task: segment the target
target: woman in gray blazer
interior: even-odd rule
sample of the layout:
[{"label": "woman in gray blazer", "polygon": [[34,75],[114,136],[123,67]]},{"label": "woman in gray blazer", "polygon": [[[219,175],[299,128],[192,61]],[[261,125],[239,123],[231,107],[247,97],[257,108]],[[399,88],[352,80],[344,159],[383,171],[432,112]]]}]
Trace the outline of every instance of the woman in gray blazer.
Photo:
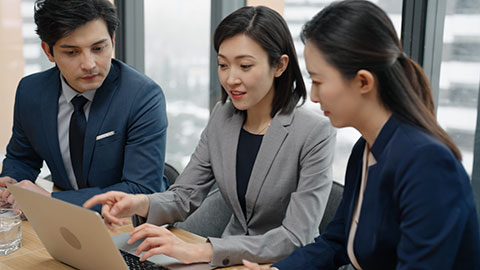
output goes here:
[{"label": "woman in gray blazer", "polygon": [[[216,105],[189,163],[168,191],[151,195],[134,195],[117,192],[111,192],[93,197],[83,206],[90,207],[99,203],[103,204],[102,213],[108,226],[123,223],[119,218],[136,214],[145,223],[135,228],[131,235],[130,243],[142,238],[148,238],[138,247],[138,253],[146,251],[141,260],[160,253],[176,258],[186,263],[207,262],[215,266],[224,266],[241,263],[241,258],[267,263],[282,259],[297,248],[312,242],[318,231],[332,183],[332,165],[335,137],[335,132],[327,120],[297,106],[300,100],[304,103],[306,92],[291,36],[287,26],[281,15],[268,7],[243,7],[228,16],[218,26],[214,35],[214,45],[218,55],[218,72],[222,90],[222,101]],[[156,226],[184,220],[199,207],[215,183],[233,213],[221,238],[209,238],[206,244],[188,244],[177,238],[165,228]]]}]

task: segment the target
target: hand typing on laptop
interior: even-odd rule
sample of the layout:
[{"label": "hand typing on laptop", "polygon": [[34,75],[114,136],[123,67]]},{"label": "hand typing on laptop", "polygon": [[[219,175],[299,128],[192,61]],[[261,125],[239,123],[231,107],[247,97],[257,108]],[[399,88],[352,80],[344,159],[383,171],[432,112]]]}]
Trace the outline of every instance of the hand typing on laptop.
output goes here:
[{"label": "hand typing on laptop", "polygon": [[[180,239],[168,230],[169,229],[146,223],[135,228],[130,234],[129,244],[133,243],[140,239],[146,238],[138,247],[136,253],[138,255],[143,252],[145,252],[139,260],[143,261],[156,254],[163,254],[175,258],[184,263],[206,262],[210,262],[213,254],[213,249],[210,243],[191,244]],[[84,203],[83,207],[88,208],[92,207],[98,204],[102,204],[102,209],[101,213],[108,228],[114,230],[116,225],[124,225],[125,221],[122,218],[138,215],[142,217],[147,217],[149,209],[149,200],[147,196],[143,194],[128,194],[121,192],[112,191],[92,197]]]},{"label": "hand typing on laptop", "polygon": [[145,240],[137,247],[136,255],[140,255],[142,252],[146,252],[141,256],[140,261],[146,260],[150,257],[157,254],[163,254],[177,259],[183,263],[188,264],[200,262],[209,262],[213,254],[213,249],[211,243],[195,243],[197,244],[188,243],[180,239],[171,232],[168,229],[147,223],[145,223],[133,229],[130,233],[130,239],[128,240],[128,244],[132,244],[138,240],[145,238]]}]

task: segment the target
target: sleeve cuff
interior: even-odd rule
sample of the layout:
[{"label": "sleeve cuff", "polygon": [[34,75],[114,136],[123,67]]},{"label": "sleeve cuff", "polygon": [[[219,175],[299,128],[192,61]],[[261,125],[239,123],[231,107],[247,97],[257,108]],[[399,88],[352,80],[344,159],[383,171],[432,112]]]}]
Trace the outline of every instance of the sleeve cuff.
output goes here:
[{"label": "sleeve cuff", "polygon": [[142,216],[135,215],[133,216],[132,217],[132,223],[134,227],[138,226],[144,223],[146,223],[146,218],[140,217]]}]

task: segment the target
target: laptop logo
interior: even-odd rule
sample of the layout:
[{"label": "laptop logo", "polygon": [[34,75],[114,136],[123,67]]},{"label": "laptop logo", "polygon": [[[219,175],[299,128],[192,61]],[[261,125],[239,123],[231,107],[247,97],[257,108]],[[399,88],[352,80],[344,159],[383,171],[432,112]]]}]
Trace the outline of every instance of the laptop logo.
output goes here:
[{"label": "laptop logo", "polygon": [[76,249],[81,249],[81,244],[80,242],[74,234],[66,228],[64,227],[60,227],[60,232],[66,242]]}]

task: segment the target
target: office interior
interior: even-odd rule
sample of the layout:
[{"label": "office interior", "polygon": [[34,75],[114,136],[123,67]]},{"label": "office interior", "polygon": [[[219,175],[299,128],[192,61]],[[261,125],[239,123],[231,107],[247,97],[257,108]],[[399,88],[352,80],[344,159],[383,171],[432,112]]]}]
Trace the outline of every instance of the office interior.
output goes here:
[{"label": "office interior", "polygon": [[[161,86],[166,96],[168,121],[166,161],[180,171],[185,167],[199,139],[200,133],[206,125],[211,110],[220,97],[220,85],[218,81],[216,56],[212,44],[213,31],[220,20],[233,11],[245,5],[265,5],[273,8],[284,16],[292,33],[306,84],[310,88],[310,82],[304,66],[303,47],[299,34],[304,23],[332,0],[114,0],[122,23],[116,34],[115,58],[120,59],[151,77]],[[423,67],[433,86],[438,121],[454,140],[462,152],[464,167],[470,175],[480,214],[480,45],[480,1],[476,0],[371,0],[387,11],[401,37],[405,52]],[[52,65],[42,51],[33,20],[34,0],[1,0],[0,5],[0,38],[2,42],[0,73],[1,88],[0,97],[0,156],[4,156],[11,133],[14,98],[17,84],[22,77],[48,68]],[[352,128],[338,129],[334,166],[334,180],[342,185],[347,160],[353,145],[360,135]],[[319,105],[308,100],[304,106],[316,112],[322,117]],[[49,172],[45,165],[40,176],[47,176]]]}]

